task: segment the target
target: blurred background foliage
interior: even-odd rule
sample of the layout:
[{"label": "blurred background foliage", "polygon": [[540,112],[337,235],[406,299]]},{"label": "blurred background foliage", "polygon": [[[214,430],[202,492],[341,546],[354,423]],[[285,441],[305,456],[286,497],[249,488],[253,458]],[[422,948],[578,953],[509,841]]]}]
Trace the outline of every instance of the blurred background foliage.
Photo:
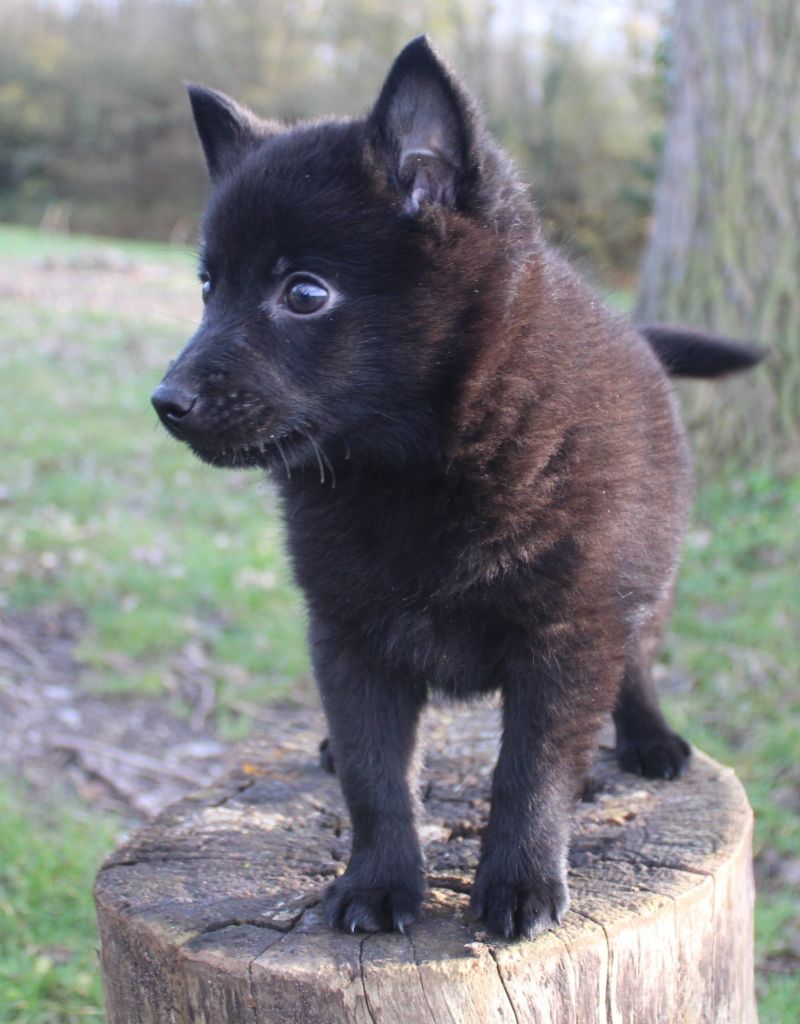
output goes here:
[{"label": "blurred background foliage", "polygon": [[661,146],[667,43],[660,0],[605,5],[604,14],[584,0],[542,0],[534,6],[518,0],[425,0],[413,5],[354,0],[333,4],[310,0],[2,0],[0,16],[0,219],[122,236],[191,240],[205,183],[181,82],[195,80],[230,93],[262,114],[287,120],[330,113],[366,112],[395,53],[424,27],[484,101],[491,127],[513,152],[542,207],[553,237],[609,277],[627,274],[637,265]]}]

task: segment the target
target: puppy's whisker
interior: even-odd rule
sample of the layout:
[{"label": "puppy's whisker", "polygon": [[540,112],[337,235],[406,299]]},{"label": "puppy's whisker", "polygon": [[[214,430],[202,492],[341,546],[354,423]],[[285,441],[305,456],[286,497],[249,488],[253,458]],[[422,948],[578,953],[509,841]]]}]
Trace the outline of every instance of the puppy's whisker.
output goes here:
[{"label": "puppy's whisker", "polygon": [[303,431],[304,436],[308,439],[315,453],[320,472],[320,484],[324,484],[326,479],[324,466],[319,448],[311,434],[305,431]]},{"label": "puppy's whisker", "polygon": [[287,480],[291,479],[291,469],[278,437],[274,435],[271,435],[271,439],[276,447],[284,464]]},{"label": "puppy's whisker", "polygon": [[199,321],[195,318],[183,317],[162,308],[155,308],[154,312],[160,317],[163,317],[180,323],[187,324],[196,329],[199,325]]},{"label": "puppy's whisker", "polygon": [[336,476],[334,467],[331,461],[321,448],[320,449],[324,462],[328,469],[331,477],[331,488],[336,489]]}]

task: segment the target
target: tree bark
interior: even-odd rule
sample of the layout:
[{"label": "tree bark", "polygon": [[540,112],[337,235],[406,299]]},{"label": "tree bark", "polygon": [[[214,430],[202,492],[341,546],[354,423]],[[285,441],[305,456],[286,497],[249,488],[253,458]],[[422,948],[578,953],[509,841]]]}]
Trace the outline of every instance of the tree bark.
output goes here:
[{"label": "tree bark", "polygon": [[108,1024],[454,1024],[757,1024],[753,990],[751,812],[734,773],[696,752],[686,777],[674,782],[648,781],[620,773],[608,748],[600,753],[585,801],[578,806],[570,869],[572,908],[559,928],[530,941],[506,942],[487,935],[469,916],[467,892],[478,857],[499,730],[496,711],[486,707],[432,712],[426,720],[428,788],[421,825],[430,889],[422,919],[404,935],[346,935],[331,932],[322,922],[318,904],[323,887],[345,867],[350,832],[338,782],[316,766],[316,741],[323,726],[318,717],[242,754],[237,769],[216,786],[176,804],[117,851],[101,869],[96,886]]},{"label": "tree bark", "polygon": [[800,5],[794,0],[676,0],[670,107],[661,177],[657,187],[650,241],[643,262],[637,314],[642,321],[678,321],[759,342],[771,350],[764,368],[724,384],[690,384],[685,387],[684,402],[701,459],[796,455],[800,409]]}]

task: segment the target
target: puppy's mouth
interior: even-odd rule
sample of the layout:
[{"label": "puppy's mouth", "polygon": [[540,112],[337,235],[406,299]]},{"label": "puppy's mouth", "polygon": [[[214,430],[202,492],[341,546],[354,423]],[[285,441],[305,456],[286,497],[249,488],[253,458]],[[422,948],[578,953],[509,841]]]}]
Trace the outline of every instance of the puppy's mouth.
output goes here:
[{"label": "puppy's mouth", "polygon": [[171,436],[187,445],[202,461],[219,468],[261,468],[273,475],[291,478],[293,471],[316,466],[322,482],[334,477],[334,470],[318,439],[319,430],[314,423],[304,420],[295,420],[289,423],[263,423],[252,417],[247,421],[232,422],[229,417],[209,416],[206,402],[175,387],[162,386],[154,394],[153,403],[164,427]]},{"label": "puppy's mouth", "polygon": [[295,472],[305,473],[307,468],[318,472],[322,484],[335,477],[335,472],[330,461],[315,438],[313,426],[290,429],[264,435],[249,443],[238,442],[232,439],[181,437],[179,433],[172,431],[173,435],[188,444],[195,455],[206,463],[218,468],[240,469],[257,468],[268,471],[272,477],[291,479]]},{"label": "puppy's mouth", "polygon": [[184,441],[201,460],[219,468],[257,468],[272,469],[285,465],[289,470],[295,459],[298,446],[303,442],[308,443],[302,435],[295,431],[287,431],[279,433],[270,434],[249,443],[221,438],[203,438],[181,437],[179,433],[174,433],[178,438]]}]

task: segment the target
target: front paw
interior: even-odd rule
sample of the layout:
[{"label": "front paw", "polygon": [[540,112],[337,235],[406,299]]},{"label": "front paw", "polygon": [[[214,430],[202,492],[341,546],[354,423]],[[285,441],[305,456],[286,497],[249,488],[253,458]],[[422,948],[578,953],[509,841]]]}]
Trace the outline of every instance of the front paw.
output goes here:
[{"label": "front paw", "polygon": [[418,917],[425,891],[424,879],[421,873],[416,877],[384,883],[369,882],[359,871],[348,872],[329,885],[323,900],[324,914],[330,927],[349,932],[405,931]]},{"label": "front paw", "polygon": [[506,858],[485,858],[479,865],[472,890],[471,905],[474,916],[481,921],[493,932],[508,938],[529,938],[555,927],[560,923],[569,905],[569,895],[564,872],[557,869],[543,873],[514,863],[514,857]]},{"label": "front paw", "polygon": [[619,766],[622,770],[651,778],[675,779],[683,773],[691,753],[689,745],[675,732],[666,729],[650,735],[626,740],[618,744],[616,753]]}]

